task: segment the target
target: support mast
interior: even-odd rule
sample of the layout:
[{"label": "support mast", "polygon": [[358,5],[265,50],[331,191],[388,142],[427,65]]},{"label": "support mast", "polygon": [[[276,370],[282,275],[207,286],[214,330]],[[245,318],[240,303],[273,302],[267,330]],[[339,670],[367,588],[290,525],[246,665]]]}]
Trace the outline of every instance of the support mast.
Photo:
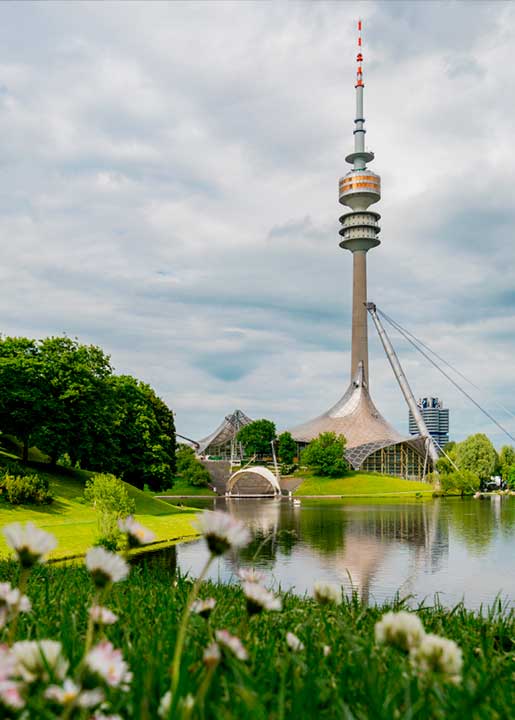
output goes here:
[{"label": "support mast", "polygon": [[437,449],[418,406],[408,381],[403,371],[395,351],[383,326],[376,312],[376,305],[371,302],[366,304],[366,309],[370,314],[374,322],[388,359],[409,408],[412,413],[421,436],[425,439],[429,454],[434,465],[438,461],[439,455]]}]

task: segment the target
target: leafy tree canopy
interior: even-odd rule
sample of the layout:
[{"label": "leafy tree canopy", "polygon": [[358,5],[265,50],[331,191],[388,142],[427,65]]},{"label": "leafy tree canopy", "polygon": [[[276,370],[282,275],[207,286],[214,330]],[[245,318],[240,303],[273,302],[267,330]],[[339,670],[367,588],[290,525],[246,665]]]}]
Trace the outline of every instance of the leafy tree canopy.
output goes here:
[{"label": "leafy tree canopy", "polygon": [[480,479],[478,475],[468,470],[461,470],[458,472],[453,472],[446,474],[439,475],[439,479],[442,489],[446,492],[453,491],[458,492],[462,495],[471,494],[479,490],[480,484]]},{"label": "leafy tree canopy", "polygon": [[173,413],[149,386],[129,376],[114,376],[109,357],[97,346],[80,344],[78,340],[63,336],[37,341],[25,338],[0,338],[0,432],[17,437],[23,444],[25,461],[30,445],[35,445],[50,457],[52,464],[67,454],[72,465],[79,463],[84,467],[102,472],[113,472],[127,481],[140,487],[147,483],[156,490],[171,486],[175,472],[175,430]]},{"label": "leafy tree canopy", "polygon": [[334,432],[327,432],[319,434],[318,438],[311,441],[301,453],[301,462],[322,476],[337,477],[343,475],[348,469],[348,464],[344,456],[346,445],[346,438],[342,435],[337,436]]},{"label": "leafy tree canopy", "polygon": [[461,471],[468,470],[476,474],[482,480],[488,480],[491,476],[495,469],[497,461],[497,457],[495,449],[493,445],[486,435],[480,433],[470,436],[456,446],[456,463]]},{"label": "leafy tree canopy", "polygon": [[278,438],[278,451],[279,459],[282,463],[291,464],[294,460],[297,453],[297,444],[290,433],[286,431],[280,434]]},{"label": "leafy tree canopy", "polygon": [[275,440],[276,434],[276,429],[275,425],[272,421],[265,419],[259,419],[241,428],[237,435],[237,439],[243,446],[247,454],[252,455],[267,455],[271,453],[271,442]]},{"label": "leafy tree canopy", "polygon": [[506,445],[501,448],[499,455],[499,461],[500,471],[502,476],[504,480],[507,480],[510,468],[515,464],[515,448],[510,445]]}]

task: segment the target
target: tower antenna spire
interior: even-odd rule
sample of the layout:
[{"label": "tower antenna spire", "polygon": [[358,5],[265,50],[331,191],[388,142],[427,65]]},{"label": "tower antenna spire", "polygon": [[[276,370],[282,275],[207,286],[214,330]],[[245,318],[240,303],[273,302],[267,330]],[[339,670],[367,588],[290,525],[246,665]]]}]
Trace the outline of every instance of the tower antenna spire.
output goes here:
[{"label": "tower antenna spire", "polygon": [[358,35],[357,46],[358,44],[357,63],[358,63],[357,70],[356,87],[364,87],[363,78],[362,65],[363,61],[362,46],[362,39],[361,35],[362,29],[362,20],[360,19],[357,26],[358,30]]},{"label": "tower antenna spire", "polygon": [[357,44],[357,54],[356,59],[357,63],[356,80],[355,88],[356,90],[356,112],[354,136],[354,153],[353,162],[355,170],[365,170],[366,164],[371,158],[365,156],[365,135],[366,131],[364,127],[365,120],[363,109],[363,94],[364,84],[363,79],[362,24],[361,18],[357,24],[358,33]]}]

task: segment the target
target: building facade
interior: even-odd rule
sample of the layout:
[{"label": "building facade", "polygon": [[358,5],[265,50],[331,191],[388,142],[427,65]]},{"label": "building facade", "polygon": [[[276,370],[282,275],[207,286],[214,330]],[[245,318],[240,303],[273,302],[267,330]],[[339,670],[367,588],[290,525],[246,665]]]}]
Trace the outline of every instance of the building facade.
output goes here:
[{"label": "building facade", "polygon": [[[436,397],[426,397],[418,400],[417,404],[420,410],[429,432],[435,442],[440,453],[442,448],[449,442],[449,409],[443,407],[443,402]],[[409,415],[409,431],[411,435],[417,435],[418,431],[417,424],[410,410]]]}]

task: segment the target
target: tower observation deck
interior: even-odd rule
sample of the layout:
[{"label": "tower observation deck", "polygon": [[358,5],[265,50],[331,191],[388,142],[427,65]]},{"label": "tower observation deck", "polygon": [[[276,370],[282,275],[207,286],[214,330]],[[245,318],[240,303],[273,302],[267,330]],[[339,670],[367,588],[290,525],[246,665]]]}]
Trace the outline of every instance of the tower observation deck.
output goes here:
[{"label": "tower observation deck", "polygon": [[368,208],[381,199],[381,177],[366,166],[374,160],[374,154],[365,148],[364,86],[363,73],[362,22],[358,21],[357,69],[355,86],[356,98],[356,112],[354,134],[354,151],[345,158],[352,167],[339,181],[339,202],[351,210],[340,217],[340,247],[350,251],[353,257],[353,279],[351,369],[350,385],[341,399],[325,413],[290,430],[293,437],[300,445],[306,444],[323,432],[329,431],[344,435],[347,441],[346,458],[354,468],[410,477],[421,477],[426,467],[425,439],[421,437],[403,437],[381,416],[370,397],[369,380],[367,310],[367,252],[379,244],[380,214]]}]

